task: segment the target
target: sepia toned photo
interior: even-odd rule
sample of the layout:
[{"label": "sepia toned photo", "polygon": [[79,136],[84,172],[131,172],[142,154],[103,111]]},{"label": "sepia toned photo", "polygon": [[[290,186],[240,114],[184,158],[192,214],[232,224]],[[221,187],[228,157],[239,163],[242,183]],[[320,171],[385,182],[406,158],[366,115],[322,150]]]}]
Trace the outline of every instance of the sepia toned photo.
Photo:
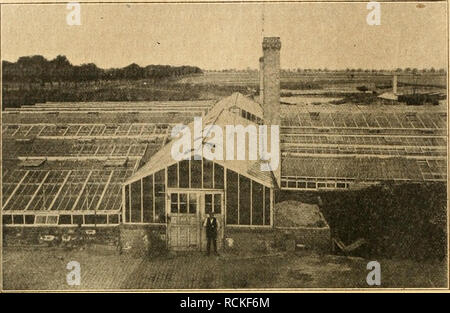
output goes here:
[{"label": "sepia toned photo", "polygon": [[[1,4],[1,292],[80,291],[299,291],[448,290],[447,110],[448,106],[448,2],[368,2],[90,3],[80,2]],[[179,307],[201,307],[202,303],[190,298]],[[270,300],[261,298],[251,305],[267,307]]]}]

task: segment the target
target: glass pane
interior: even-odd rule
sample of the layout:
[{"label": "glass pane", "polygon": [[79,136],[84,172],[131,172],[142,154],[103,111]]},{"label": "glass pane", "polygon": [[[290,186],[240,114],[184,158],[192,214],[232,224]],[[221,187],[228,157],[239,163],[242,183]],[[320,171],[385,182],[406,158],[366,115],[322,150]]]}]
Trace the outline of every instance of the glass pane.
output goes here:
[{"label": "glass pane", "polygon": [[203,161],[203,188],[213,188],[213,162],[209,160],[205,159]]},{"label": "glass pane", "polygon": [[238,206],[238,174],[233,171],[227,169],[227,178],[226,185],[227,183],[226,198],[226,204],[227,224],[237,224]]},{"label": "glass pane", "polygon": [[140,180],[133,182],[131,185],[131,222],[137,223],[141,222],[141,180]]},{"label": "glass pane", "polygon": [[154,187],[155,191],[155,222],[158,223],[165,223],[166,221],[166,207],[165,180],[165,171],[164,169],[154,174],[155,183]]},{"label": "glass pane", "polygon": [[111,224],[118,224],[119,222],[119,218],[117,217],[120,217],[116,214],[112,214],[108,215],[108,223]]},{"label": "glass pane", "polygon": [[72,223],[71,218],[71,216],[69,215],[60,215],[59,222],[60,225],[65,225],[70,224]]},{"label": "glass pane", "polygon": [[217,189],[223,189],[224,187],[224,168],[220,165],[216,163],[214,163],[214,188]]},{"label": "glass pane", "polygon": [[256,182],[252,181],[252,225],[263,225],[263,200],[264,202],[263,193],[263,185],[260,184]]},{"label": "glass pane", "polygon": [[143,195],[143,222],[146,223],[153,222],[153,177],[151,174],[150,176],[144,177],[143,180],[143,191],[142,189]]},{"label": "glass pane", "polygon": [[107,215],[100,214],[102,215],[97,215],[96,218],[96,224],[107,224]]},{"label": "glass pane", "polygon": [[95,223],[95,216],[93,215],[85,215],[85,224],[94,225]]},{"label": "glass pane", "polygon": [[[34,220],[35,216],[33,215],[25,215],[25,224],[34,224]],[[70,219],[70,216],[69,217]],[[70,222],[69,223],[70,225]]]},{"label": "glass pane", "polygon": [[58,220],[59,216],[57,216],[51,215],[53,216],[48,216],[47,219],[47,224],[51,224],[54,225],[58,224]]},{"label": "glass pane", "polygon": [[[126,185],[125,188],[125,222],[129,222],[130,220],[130,213],[129,196],[129,185]],[[83,224],[82,223],[82,221],[79,223],[78,222],[76,223],[74,219],[74,224]]]},{"label": "glass pane", "polygon": [[16,224],[24,224],[24,216],[22,215],[13,215],[13,223]]},{"label": "glass pane", "polygon": [[196,213],[197,209],[197,194],[193,193],[190,193],[189,196],[189,213]]},{"label": "glass pane", "polygon": [[180,209],[180,213],[187,213],[187,194],[181,192],[179,200]]},{"label": "glass pane", "polygon": [[175,188],[179,187],[178,186],[178,172],[177,174],[178,169],[178,165],[177,163],[168,167],[168,187]]},{"label": "glass pane", "polygon": [[155,191],[155,198],[158,197],[165,197],[165,185],[162,183],[157,183],[155,180],[155,187],[154,185]]},{"label": "glass pane", "polygon": [[10,215],[2,215],[3,224],[12,224],[12,216]]},{"label": "glass pane", "polygon": [[221,194],[215,194],[214,197],[214,213],[216,213],[220,214],[221,212]]},{"label": "glass pane", "polygon": [[314,182],[307,182],[307,188],[314,189],[316,188],[316,183]]},{"label": "glass pane", "polygon": [[166,202],[164,198],[162,197],[158,197],[156,198],[155,199],[155,222],[158,223],[165,223],[166,221],[166,212],[165,214],[166,207],[165,209]]},{"label": "glass pane", "polygon": [[174,193],[172,193],[171,196],[171,212],[174,213],[178,213],[178,194]]},{"label": "glass pane", "polygon": [[201,188],[202,184],[202,161],[200,160],[191,160],[191,188]]},{"label": "glass pane", "polygon": [[250,225],[250,207],[251,209],[250,200],[250,179],[247,178],[241,175],[239,175],[239,224],[242,225]]},{"label": "glass pane", "polygon": [[205,213],[207,214],[211,212],[212,212],[213,208],[213,204],[212,203],[213,199],[212,198],[212,194],[205,194]]},{"label": "glass pane", "polygon": [[158,183],[165,184],[165,170],[163,170],[165,169],[161,170],[156,173],[155,174],[155,183]]},{"label": "glass pane", "polygon": [[266,187],[264,189],[264,199],[265,197],[264,206],[264,225],[270,225],[270,189]]},{"label": "glass pane", "polygon": [[[82,225],[83,223],[83,216],[81,215],[74,215],[73,218],[73,224],[76,225]],[[38,217],[36,217],[36,222],[34,223],[38,223]],[[45,224],[45,219],[44,222]]]},{"label": "glass pane", "polygon": [[189,160],[183,160],[179,162],[179,187],[182,188],[189,188]]},{"label": "glass pane", "polygon": [[[45,224],[46,222],[47,216],[36,216],[35,221],[36,224]],[[83,224],[83,222],[81,218],[80,224]],[[74,216],[74,223],[75,221],[75,217],[77,216]]]},{"label": "glass pane", "polygon": [[205,203],[205,213],[208,214],[211,212],[212,212],[212,204],[210,203]]}]

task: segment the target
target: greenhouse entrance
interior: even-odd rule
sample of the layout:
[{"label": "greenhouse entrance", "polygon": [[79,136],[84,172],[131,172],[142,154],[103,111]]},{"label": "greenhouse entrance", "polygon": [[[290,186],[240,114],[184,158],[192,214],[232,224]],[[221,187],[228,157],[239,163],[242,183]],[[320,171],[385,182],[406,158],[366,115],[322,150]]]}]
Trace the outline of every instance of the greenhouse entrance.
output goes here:
[{"label": "greenhouse entrance", "polygon": [[218,248],[221,248],[221,240],[223,236],[224,221],[223,216],[223,203],[224,199],[222,191],[213,191],[169,189],[168,192],[168,222],[168,241],[169,249],[182,251],[185,250],[205,250],[206,246],[206,238],[205,231],[203,227],[203,222],[210,212],[214,212],[214,214],[220,224],[220,227],[217,239]]}]

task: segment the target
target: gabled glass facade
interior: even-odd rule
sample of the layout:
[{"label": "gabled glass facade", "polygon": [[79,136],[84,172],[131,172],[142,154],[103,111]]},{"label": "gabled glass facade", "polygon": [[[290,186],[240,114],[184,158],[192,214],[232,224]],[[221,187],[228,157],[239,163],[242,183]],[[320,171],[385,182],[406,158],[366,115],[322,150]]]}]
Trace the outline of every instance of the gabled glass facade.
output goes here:
[{"label": "gabled glass facade", "polygon": [[[203,159],[199,160],[192,159],[181,161],[171,165],[166,168],[124,186],[124,223],[139,224],[166,224],[166,195],[167,189],[176,190],[180,189],[193,191],[210,190],[216,190],[224,192],[225,225],[248,226],[271,226],[271,211],[273,199],[272,190],[260,183],[210,160]],[[212,210],[220,199],[219,196],[205,198],[205,210]],[[178,199],[170,203],[185,203]],[[187,206],[191,203],[187,201]]]}]

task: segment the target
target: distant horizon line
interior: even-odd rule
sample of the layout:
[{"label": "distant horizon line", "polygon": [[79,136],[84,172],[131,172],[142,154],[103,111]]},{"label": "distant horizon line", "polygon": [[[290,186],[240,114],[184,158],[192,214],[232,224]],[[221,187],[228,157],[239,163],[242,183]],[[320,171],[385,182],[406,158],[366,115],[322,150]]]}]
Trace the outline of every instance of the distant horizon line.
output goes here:
[{"label": "distant horizon line", "polygon": [[[281,68],[281,71],[288,72],[393,72],[412,73],[413,71],[422,72],[433,73],[432,70],[437,74],[447,73],[447,68],[443,67],[436,68],[434,67],[419,67],[407,66],[409,67],[387,68],[378,68],[356,67],[337,68],[319,67],[306,68],[302,67],[297,67]],[[76,64],[71,63],[72,66],[80,66],[90,64],[96,65],[99,69],[108,70],[121,69],[133,65],[137,65],[142,68],[150,66],[162,66],[181,67],[185,66],[190,67],[196,67],[206,72],[258,72],[259,69],[250,67],[242,68],[223,68],[219,69],[211,68],[205,68],[195,65],[183,64],[179,65],[175,64],[148,64],[143,66],[137,63],[133,62],[130,63],[121,67],[100,67],[94,62],[86,62],[82,63]],[[50,61],[60,56],[64,56],[69,60],[64,54],[59,54],[53,58],[47,58],[40,54],[32,54],[18,57],[15,62],[1,58],[1,62],[17,63],[20,58],[25,57],[41,56]]]}]

